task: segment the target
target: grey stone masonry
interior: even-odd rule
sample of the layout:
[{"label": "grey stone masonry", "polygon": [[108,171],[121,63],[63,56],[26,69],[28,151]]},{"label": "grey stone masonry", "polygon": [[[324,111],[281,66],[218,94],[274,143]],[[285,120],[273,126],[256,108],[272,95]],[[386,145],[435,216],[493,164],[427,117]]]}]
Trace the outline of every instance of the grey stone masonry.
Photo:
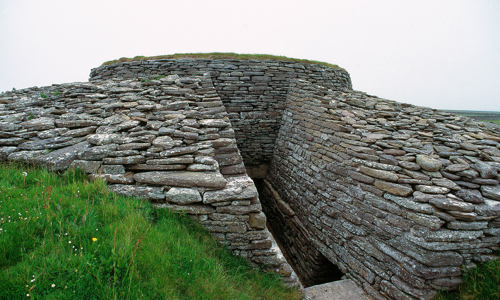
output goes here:
[{"label": "grey stone masonry", "polygon": [[311,82],[339,90],[351,90],[351,83],[349,75],[345,70],[338,68],[333,68],[322,65],[270,60],[203,59],[160,59],[162,60],[127,62],[101,66],[92,70],[90,76],[90,81],[114,78],[142,78],[146,80],[157,78],[162,75],[177,74],[183,76],[210,74],[211,79],[218,94],[225,106],[234,129],[239,149],[247,166],[269,163],[272,157],[274,145],[291,78],[306,79]]},{"label": "grey stone masonry", "polygon": [[[149,199],[156,207],[183,211],[200,222],[215,238],[237,254],[277,272],[290,284],[299,284],[293,266],[306,285],[315,283],[315,277],[332,278],[329,269],[335,268],[376,299],[431,299],[439,289],[455,289],[460,282],[463,270],[493,258],[500,241],[500,133],[498,125],[477,122],[465,117],[379,98],[352,90],[349,75],[345,70],[316,65],[290,62],[214,59],[167,59],[163,60],[120,63],[92,69],[90,82],[59,84],[41,88],[35,87],[0,94],[0,161],[21,160],[44,165],[57,171],[76,166],[95,178],[103,178],[116,193]],[[269,224],[276,236],[276,241],[268,229]],[[276,242],[287,251],[281,252]]]},{"label": "grey stone masonry", "polygon": [[[310,248],[317,249],[374,298],[414,299],[431,299],[439,289],[453,289],[460,283],[462,268],[493,258],[500,241],[500,132],[496,126],[476,122],[468,118],[387,100],[354,91],[336,91],[299,80],[294,82],[287,99],[270,169],[265,181],[277,191],[273,215],[281,215],[282,233],[292,228],[302,228],[300,238],[279,240],[293,245],[288,258],[293,266],[301,266],[315,251]],[[314,270],[308,265],[307,272]],[[297,267],[298,274],[304,273]]]}]

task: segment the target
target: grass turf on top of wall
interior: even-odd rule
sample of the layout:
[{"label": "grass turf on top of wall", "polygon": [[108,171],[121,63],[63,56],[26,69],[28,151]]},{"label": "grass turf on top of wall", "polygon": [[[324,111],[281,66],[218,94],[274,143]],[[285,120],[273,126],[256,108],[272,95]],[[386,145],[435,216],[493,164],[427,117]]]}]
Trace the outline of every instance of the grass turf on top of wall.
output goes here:
[{"label": "grass turf on top of wall", "polygon": [[300,299],[299,292],[283,287],[278,276],[252,269],[244,259],[236,257],[216,243],[214,239],[200,226],[187,217],[167,210],[154,210],[147,201],[118,196],[110,192],[103,181],[88,182],[84,173],[72,169],[61,176],[42,169],[16,164],[0,164],[0,299],[38,298],[59,299],[154,299]]},{"label": "grass turf on top of wall", "polygon": [[264,60],[285,61],[309,64],[315,64],[322,65],[333,68],[345,70],[337,65],[319,61],[303,59],[292,58],[284,56],[280,56],[264,54],[245,54],[217,52],[213,52],[211,53],[179,53],[167,55],[151,56],[148,57],[144,56],[137,56],[130,58],[123,57],[119,59],[115,60],[108,61],[103,63],[103,65],[109,65],[122,62],[140,61],[147,60],[170,59],[180,59],[184,58],[203,59],[227,59],[250,60]]}]

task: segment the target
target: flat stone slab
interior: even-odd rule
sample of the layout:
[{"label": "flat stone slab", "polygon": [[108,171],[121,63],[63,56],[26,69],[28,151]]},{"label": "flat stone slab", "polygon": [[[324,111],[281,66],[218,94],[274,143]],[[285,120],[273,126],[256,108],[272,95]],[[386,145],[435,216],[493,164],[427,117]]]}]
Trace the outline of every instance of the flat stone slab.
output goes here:
[{"label": "flat stone slab", "polygon": [[76,159],[89,148],[89,144],[86,142],[82,142],[77,144],[63,148],[57,150],[43,156],[33,159],[34,162],[39,163],[49,168],[54,171],[59,171],[67,169],[70,165]]},{"label": "flat stone slab", "polygon": [[159,172],[152,172],[136,173],[134,176],[135,181],[144,184],[158,185],[178,187],[201,187],[216,188],[220,189],[225,187],[226,181],[220,173],[214,172],[200,172],[178,171],[167,171],[163,172],[157,171]]},{"label": "flat stone slab", "polygon": [[361,288],[356,285],[353,281],[349,279],[335,281],[319,285],[312,286],[305,289],[305,299],[308,300],[354,300],[360,299],[361,300],[368,300],[370,299]]}]

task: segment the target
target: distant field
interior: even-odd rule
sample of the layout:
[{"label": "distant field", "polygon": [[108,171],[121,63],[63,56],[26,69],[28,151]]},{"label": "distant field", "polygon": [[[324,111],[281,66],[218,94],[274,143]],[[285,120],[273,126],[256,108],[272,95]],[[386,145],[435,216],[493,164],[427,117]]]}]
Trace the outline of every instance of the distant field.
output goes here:
[{"label": "distant field", "polygon": [[500,124],[500,111],[484,111],[462,110],[442,110],[444,111],[454,113],[456,114],[470,117],[476,120],[494,122],[492,123]]}]

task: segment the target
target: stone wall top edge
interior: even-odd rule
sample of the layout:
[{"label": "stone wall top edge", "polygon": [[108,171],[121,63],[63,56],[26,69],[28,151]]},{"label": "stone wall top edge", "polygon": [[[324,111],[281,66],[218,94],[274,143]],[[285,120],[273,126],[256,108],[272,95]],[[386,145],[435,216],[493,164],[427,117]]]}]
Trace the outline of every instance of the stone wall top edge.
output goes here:
[{"label": "stone wall top edge", "polygon": [[[489,122],[481,122],[467,116],[458,115],[455,113],[442,110],[430,107],[417,105],[384,98],[369,94],[365,92],[356,90],[342,91],[331,90],[329,87],[316,83],[315,83],[303,78],[293,78],[291,81],[291,90],[289,96],[301,91],[305,91],[314,94],[321,93],[315,96],[325,96],[329,93],[342,93],[346,95],[348,94],[352,99],[357,97],[361,98],[368,99],[374,102],[389,105],[397,111],[404,109],[414,109],[423,112],[431,113],[436,116],[449,117],[454,117],[469,121],[483,129],[494,131],[498,134],[500,134],[500,125]],[[349,103],[354,107],[358,106],[362,108],[367,108],[363,105],[359,106],[359,103],[353,103]]]},{"label": "stone wall top edge", "polygon": [[317,68],[334,72],[339,72],[344,73],[349,76],[348,71],[340,67],[336,67],[324,65],[317,63],[297,62],[293,61],[264,59],[260,60],[254,59],[220,59],[198,58],[179,58],[175,59],[166,59],[146,60],[122,62],[119,62],[108,65],[102,65],[91,69],[91,78],[93,72],[96,70],[110,69],[121,66],[146,65],[152,65],[164,63],[171,63],[176,62],[180,63],[199,62],[203,62],[204,68],[206,63],[214,62],[215,63],[229,63],[243,65],[253,65],[257,64],[266,65],[290,66],[301,66],[307,68]]},{"label": "stone wall top edge", "polygon": [[127,64],[145,64],[161,62],[174,62],[179,61],[183,62],[192,61],[209,61],[224,62],[243,63],[241,64],[250,63],[276,64],[275,63],[281,64],[302,65],[317,66],[330,69],[345,71],[345,69],[338,67],[329,66],[324,64],[311,62],[290,61],[284,60],[262,59],[239,59],[217,58],[215,59],[209,58],[164,58],[162,59],[140,60],[134,61],[118,62],[107,65],[102,65],[95,68],[97,68],[113,66]]}]

